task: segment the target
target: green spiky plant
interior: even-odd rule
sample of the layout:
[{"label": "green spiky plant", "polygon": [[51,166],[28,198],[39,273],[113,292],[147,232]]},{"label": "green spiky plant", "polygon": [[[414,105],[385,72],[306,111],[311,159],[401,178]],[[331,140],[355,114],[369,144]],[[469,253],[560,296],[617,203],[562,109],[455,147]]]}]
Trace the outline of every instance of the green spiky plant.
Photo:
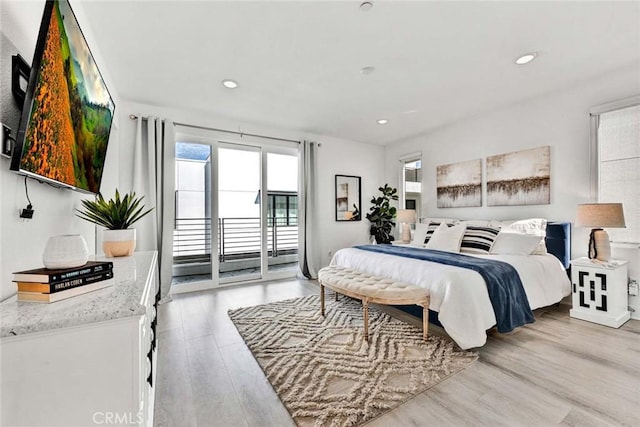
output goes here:
[{"label": "green spiky plant", "polygon": [[397,189],[385,184],[384,187],[378,187],[383,196],[374,197],[370,200],[373,205],[369,210],[371,212],[366,214],[367,219],[371,222],[370,229],[370,234],[375,237],[376,243],[389,243],[395,239],[392,233],[392,227],[396,225],[393,220],[396,215],[396,208],[390,205],[391,200],[398,200],[398,194]]},{"label": "green spiky plant", "polygon": [[110,230],[117,230],[126,229],[152,211],[153,208],[144,211],[145,206],[141,203],[144,196],[137,198],[134,191],[121,197],[119,192],[116,188],[115,198],[106,201],[99,192],[95,200],[81,200],[84,210],[76,209],[78,217],[95,224],[106,228]]}]

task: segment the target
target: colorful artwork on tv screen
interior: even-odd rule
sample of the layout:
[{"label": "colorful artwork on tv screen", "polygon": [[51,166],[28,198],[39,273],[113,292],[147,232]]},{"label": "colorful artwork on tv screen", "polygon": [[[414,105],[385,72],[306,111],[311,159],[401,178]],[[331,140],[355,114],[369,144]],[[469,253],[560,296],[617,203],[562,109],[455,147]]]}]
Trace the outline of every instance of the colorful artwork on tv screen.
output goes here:
[{"label": "colorful artwork on tv screen", "polygon": [[65,1],[55,1],[49,18],[47,34],[33,95],[29,120],[26,127],[19,169],[94,193],[99,191],[115,107],[69,4]]}]

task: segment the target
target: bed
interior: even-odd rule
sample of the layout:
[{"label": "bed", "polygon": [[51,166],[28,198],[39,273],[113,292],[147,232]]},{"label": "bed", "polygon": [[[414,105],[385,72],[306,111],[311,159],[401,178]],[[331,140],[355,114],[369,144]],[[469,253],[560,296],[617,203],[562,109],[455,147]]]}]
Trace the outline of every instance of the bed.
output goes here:
[{"label": "bed", "polygon": [[[427,288],[431,296],[429,308],[433,315],[431,321],[442,326],[453,340],[463,349],[479,347],[486,343],[486,332],[497,323],[496,313],[500,314],[493,296],[489,296],[491,287],[479,272],[472,269],[409,257],[402,255],[376,252],[376,250],[400,250],[390,247],[385,249],[381,247],[357,247],[341,249],[334,256],[330,264],[343,266]],[[570,293],[570,281],[567,274],[570,254],[570,223],[547,223],[545,241],[548,254],[542,255],[483,255],[473,254],[472,258],[500,261],[513,267],[522,284],[530,310],[555,304]],[[412,256],[440,252],[426,249],[410,249]],[[421,307],[409,306],[404,310],[420,316]]]}]

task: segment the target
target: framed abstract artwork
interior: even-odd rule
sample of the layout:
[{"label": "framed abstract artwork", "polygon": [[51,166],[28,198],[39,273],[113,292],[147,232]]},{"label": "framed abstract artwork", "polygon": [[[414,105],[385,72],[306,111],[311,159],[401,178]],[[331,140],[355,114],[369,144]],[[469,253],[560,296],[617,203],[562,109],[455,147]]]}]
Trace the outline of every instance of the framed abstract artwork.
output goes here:
[{"label": "framed abstract artwork", "polygon": [[482,160],[478,159],[457,163],[437,166],[436,170],[437,204],[437,208],[472,207],[477,207],[482,206]]},{"label": "framed abstract artwork", "polygon": [[486,161],[487,187],[487,206],[531,205],[550,204],[550,146],[543,146],[537,148],[487,157]]},{"label": "framed abstract artwork", "polygon": [[361,177],[357,176],[339,175],[335,175],[335,221],[361,221]]}]

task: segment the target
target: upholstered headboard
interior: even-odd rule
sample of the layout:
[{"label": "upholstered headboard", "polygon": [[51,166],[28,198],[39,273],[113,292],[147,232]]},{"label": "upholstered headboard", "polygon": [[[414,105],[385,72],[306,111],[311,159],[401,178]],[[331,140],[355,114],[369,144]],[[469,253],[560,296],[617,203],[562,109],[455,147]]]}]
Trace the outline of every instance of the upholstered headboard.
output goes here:
[{"label": "upholstered headboard", "polygon": [[546,238],[545,240],[548,252],[558,258],[567,270],[570,266],[571,250],[571,223],[567,222],[548,222],[546,230]]}]

